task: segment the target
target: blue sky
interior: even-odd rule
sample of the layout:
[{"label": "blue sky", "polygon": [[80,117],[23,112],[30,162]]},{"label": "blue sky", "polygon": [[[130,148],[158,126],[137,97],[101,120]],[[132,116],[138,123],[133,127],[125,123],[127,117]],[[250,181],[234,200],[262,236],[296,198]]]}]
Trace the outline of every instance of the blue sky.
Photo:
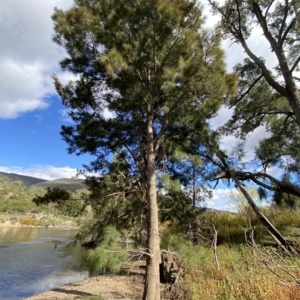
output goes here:
[{"label": "blue sky", "polygon": [[1,166],[20,167],[27,169],[37,166],[47,165],[56,167],[67,166],[74,168],[80,168],[82,164],[89,161],[89,157],[79,157],[75,155],[71,155],[67,154],[67,145],[62,139],[60,135],[60,126],[67,123],[62,113],[64,109],[59,98],[54,95],[46,99],[49,105],[47,109],[39,110],[23,113],[19,117],[12,119],[0,120],[0,129],[2,141],[0,151],[0,162]]},{"label": "blue sky", "polygon": [[[90,157],[71,155],[67,153],[67,145],[61,138],[59,132],[62,124],[68,124],[64,108],[54,89],[51,75],[56,73],[64,84],[75,77],[67,73],[62,74],[59,68],[59,62],[65,55],[64,50],[55,45],[50,39],[53,33],[51,15],[55,7],[66,9],[72,5],[72,0],[2,0],[0,6],[0,131],[1,135],[0,158],[0,171],[17,173],[46,179],[69,178],[75,175],[77,170],[90,161]],[[227,53],[228,71],[238,62],[241,62],[245,55],[241,48],[236,45],[231,45],[231,41],[225,41],[223,45]],[[260,31],[255,30],[249,42],[263,56],[271,57],[269,48],[263,45]],[[221,208],[225,205],[229,189],[220,187],[216,190],[214,198],[209,201],[209,206],[215,206],[217,202]],[[253,147],[259,138],[265,136],[264,128],[260,128],[247,139],[248,158],[253,157]],[[211,124],[215,128],[223,124],[230,115],[230,111],[224,107]],[[225,137],[223,143],[224,148],[234,145],[235,139],[231,137]],[[215,22],[216,18],[210,15],[209,19],[210,25]],[[206,14],[210,13],[206,9]]]}]

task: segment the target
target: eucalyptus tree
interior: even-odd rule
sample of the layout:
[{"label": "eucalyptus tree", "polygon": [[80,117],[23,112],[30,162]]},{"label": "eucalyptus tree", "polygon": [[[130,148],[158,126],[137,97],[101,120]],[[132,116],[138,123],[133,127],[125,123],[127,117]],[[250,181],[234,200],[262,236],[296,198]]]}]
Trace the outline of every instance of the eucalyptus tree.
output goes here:
[{"label": "eucalyptus tree", "polygon": [[[250,168],[246,169],[240,168],[236,174],[240,180],[245,181],[249,180],[269,191],[281,193],[285,193],[299,197],[300,195],[300,190],[295,181],[299,178],[300,162],[299,150],[300,144],[300,128],[294,118],[294,113],[288,102],[279,94],[271,88],[263,78],[256,80],[260,73],[259,67],[249,59],[245,59],[243,63],[235,66],[235,71],[239,76],[239,81],[237,94],[226,101],[227,105],[233,109],[233,114],[231,118],[222,129],[222,133],[229,135],[234,135],[240,139],[245,140],[250,132],[252,132],[262,125],[268,134],[255,145],[255,164]],[[271,175],[268,171],[270,167],[278,167],[286,173],[292,175],[290,181],[281,180]]]},{"label": "eucalyptus tree", "polygon": [[[248,0],[244,1],[236,0],[229,0],[222,4],[217,1],[209,0],[210,5],[215,13],[221,15],[221,26],[225,37],[242,46],[248,57],[244,62],[237,65],[234,69],[239,76],[238,92],[235,98],[227,99],[227,105],[234,110],[232,118],[226,125],[226,134],[234,134],[240,138],[245,139],[248,133],[253,131],[260,126],[264,126],[269,136],[262,139],[256,146],[255,164],[250,170],[240,169],[235,173],[239,181],[251,181],[260,186],[260,191],[270,191],[278,193],[285,193],[299,197],[300,191],[297,183],[280,180],[268,172],[269,168],[274,166],[279,167],[287,173],[291,173],[293,180],[299,178],[299,162],[300,104],[299,79],[300,45],[300,8],[299,1],[289,0]],[[265,61],[271,58],[258,56],[260,49],[252,48],[249,39],[254,28],[259,29],[263,34],[265,43],[269,46],[276,64],[274,71],[269,70]]]},{"label": "eucalyptus tree", "polygon": [[[245,59],[243,63],[239,63],[234,69],[239,76],[238,92],[236,96],[227,100],[227,105],[235,110],[232,117],[226,125],[225,133],[234,134],[238,137],[243,139],[251,132],[263,125],[270,136],[261,140],[256,147],[256,158],[261,167],[259,172],[241,172],[237,174],[241,180],[251,180],[268,190],[288,193],[300,197],[300,191],[297,185],[277,179],[266,172],[267,167],[278,166],[288,173],[293,173],[299,176],[300,157],[298,149],[300,145],[300,120],[299,116],[300,108],[299,89],[297,71],[299,71],[300,51],[300,9],[298,1],[287,0],[283,1],[278,0],[258,1],[249,0],[245,1],[235,1],[231,0],[220,6],[216,1],[209,1],[215,12],[220,14],[222,18],[222,26],[225,36],[242,46],[249,58]],[[262,58],[250,47],[248,38],[254,27],[260,28],[278,63],[275,69],[275,74],[267,68],[265,61],[268,57]]]},{"label": "eucalyptus tree", "polygon": [[[260,69],[249,89],[251,89],[262,76],[270,86],[281,96],[283,101],[287,101],[293,112],[290,117],[294,117],[299,127],[300,125],[300,102],[299,87],[297,83],[300,79],[296,72],[299,71],[300,53],[300,6],[299,1],[291,0],[248,0],[244,1],[238,0],[228,0],[221,6],[218,1],[208,0],[214,11],[222,17],[222,26],[225,37],[231,38],[235,42],[241,45],[248,56]],[[270,47],[270,51],[274,53],[278,64],[275,68],[277,73],[275,77],[268,68],[263,58],[259,57],[258,50],[252,50],[248,39],[254,27],[261,29],[266,41]]]},{"label": "eucalyptus tree", "polygon": [[[74,126],[62,126],[62,136],[69,145],[69,152],[78,154],[89,153],[96,157],[86,169],[96,172],[107,173],[114,156],[124,153],[128,165],[129,175],[128,181],[134,179],[141,192],[140,200],[145,199],[147,216],[147,250],[148,254],[145,285],[143,299],[160,299],[159,278],[160,248],[159,242],[157,192],[157,177],[166,158],[165,151],[173,124],[185,118],[193,111],[197,111],[199,126],[205,124],[207,118],[215,114],[234,81],[225,73],[224,54],[220,47],[220,34],[202,29],[203,17],[196,1],[178,0],[126,0],[76,0],[73,7],[65,11],[56,8],[53,17],[55,33],[54,41],[66,50],[68,55],[61,63],[62,69],[74,73],[78,79],[65,86],[54,76],[56,89],[63,102],[70,110],[69,114],[74,121]],[[105,115],[106,110],[111,113]]]}]

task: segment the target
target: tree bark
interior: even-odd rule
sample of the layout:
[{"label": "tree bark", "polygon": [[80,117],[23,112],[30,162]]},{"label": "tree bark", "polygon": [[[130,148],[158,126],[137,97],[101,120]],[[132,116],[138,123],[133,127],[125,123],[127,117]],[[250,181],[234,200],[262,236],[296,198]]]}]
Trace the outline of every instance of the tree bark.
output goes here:
[{"label": "tree bark", "polygon": [[147,243],[149,255],[147,259],[146,274],[143,298],[143,300],[160,300],[160,278],[159,265],[161,261],[159,233],[158,210],[156,188],[155,158],[154,148],[153,131],[153,117],[151,113],[147,121],[147,150],[146,148],[147,156],[147,190],[146,195],[148,206],[148,234]]}]

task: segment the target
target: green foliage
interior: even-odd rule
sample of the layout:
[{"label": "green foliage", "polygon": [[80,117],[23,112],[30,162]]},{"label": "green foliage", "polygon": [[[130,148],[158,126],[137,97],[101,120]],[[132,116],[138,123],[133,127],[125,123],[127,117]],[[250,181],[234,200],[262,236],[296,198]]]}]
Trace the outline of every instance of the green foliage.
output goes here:
[{"label": "green foliage", "polygon": [[35,204],[32,199],[35,194],[41,195],[45,193],[43,189],[31,187],[26,187],[22,185],[21,181],[17,181],[15,182],[6,177],[0,177],[0,212],[11,213],[17,212],[20,213],[31,212],[35,212],[39,210]]},{"label": "green foliage", "polygon": [[36,196],[32,201],[38,205],[41,204],[48,204],[51,202],[55,202],[59,203],[68,200],[70,200],[71,196],[71,194],[67,191],[57,188],[52,188],[54,189],[47,188],[47,191],[45,195],[41,196]]},{"label": "green foliage", "polygon": [[193,211],[190,200],[184,192],[180,191],[169,190],[166,194],[158,197],[160,207],[159,216],[161,222],[170,222],[170,224],[174,225],[178,224],[183,230],[189,227],[193,221],[195,214]]},{"label": "green foliage", "polygon": [[76,217],[80,215],[82,212],[83,203],[82,200],[78,199],[73,199],[71,193],[65,190],[63,190],[59,188],[47,188],[47,192],[42,196],[37,196],[33,198],[33,202],[37,205],[54,203],[55,204],[57,209],[61,211],[64,214],[72,217]]},{"label": "green foliage", "polygon": [[64,214],[71,217],[77,217],[81,215],[82,214],[83,202],[82,200],[78,199],[70,199],[70,201],[66,201],[61,205],[59,205],[58,209]]},{"label": "green foliage", "polygon": [[34,212],[38,211],[36,210],[36,206],[32,201],[22,200],[18,200],[4,199],[0,201],[0,212],[5,213],[19,213]]},{"label": "green foliage", "polygon": [[172,253],[178,253],[175,255],[178,255],[185,266],[192,268],[194,266],[198,264],[200,259],[205,263],[203,260],[206,255],[201,251],[201,248],[196,246],[189,240],[183,237],[178,234],[173,234],[167,231],[162,234],[161,239],[161,249],[166,250]]},{"label": "green foliage", "polygon": [[86,181],[91,190],[91,193],[85,205],[91,205],[93,212],[94,220],[90,222],[91,226],[85,226],[81,231],[80,236],[92,235],[94,239],[101,240],[104,228],[108,226],[114,226],[118,231],[130,230],[133,234],[133,239],[137,244],[141,244],[145,243],[145,230],[146,222],[145,217],[146,209],[146,205],[143,193],[140,187],[140,183],[136,178],[132,178],[128,169],[127,157],[120,154],[114,158],[113,163],[109,165],[109,170],[108,174],[97,178],[93,177]]},{"label": "green foliage", "polygon": [[[273,196],[272,200],[274,204],[281,208],[288,208],[294,210],[299,210],[300,206],[300,198],[296,196],[284,193],[282,193],[278,191],[276,191]],[[287,183],[291,183],[291,177],[287,174],[285,174],[282,179],[282,181]]]},{"label": "green foliage", "polygon": [[125,262],[128,257],[128,254],[120,243],[120,233],[112,226],[107,226],[103,231],[103,239],[101,243],[97,248],[93,250],[89,250],[88,261],[93,271],[102,271],[103,269],[107,269],[111,272],[116,273],[120,270],[122,263]]},{"label": "green foliage", "polygon": [[[183,156],[180,147],[170,146],[173,131],[179,123],[186,128],[208,128],[207,119],[214,116],[223,102],[224,96],[232,92],[235,76],[226,74],[223,51],[220,46],[221,38],[218,31],[202,29],[203,21],[201,10],[195,1],[132,1],[122,2],[114,0],[106,1],[99,0],[95,1],[79,0],[68,12],[56,9],[53,18],[55,31],[54,40],[57,44],[65,48],[69,56],[61,62],[62,68],[79,76],[78,80],[63,86],[55,76],[56,88],[64,104],[70,108],[70,115],[76,125],[62,127],[62,136],[69,145],[69,152],[78,154],[91,153],[96,159],[86,168],[90,171],[101,172],[104,177],[98,179],[99,186],[97,199],[93,196],[93,206],[99,219],[99,224],[113,224],[118,228],[122,223],[127,225],[131,217],[135,223],[137,218],[143,219],[147,205],[142,195],[147,195],[147,161],[150,151],[148,146],[152,143],[155,149],[154,174],[166,164],[166,155],[172,155],[177,159]],[[119,173],[110,174],[110,167],[118,155],[124,166],[119,171],[123,173],[126,179]],[[131,186],[139,196],[130,194],[131,202],[122,195],[122,188]],[[106,107],[113,115],[109,119],[103,114]],[[150,127],[153,134],[148,132]]]}]

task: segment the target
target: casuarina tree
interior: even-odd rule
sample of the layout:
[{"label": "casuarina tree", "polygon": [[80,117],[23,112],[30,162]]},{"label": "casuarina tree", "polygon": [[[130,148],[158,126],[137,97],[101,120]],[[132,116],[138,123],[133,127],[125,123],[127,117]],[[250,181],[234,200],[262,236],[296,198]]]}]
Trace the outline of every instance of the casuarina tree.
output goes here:
[{"label": "casuarina tree", "polygon": [[62,69],[76,75],[78,79],[64,86],[60,82],[54,75],[56,89],[74,122],[71,126],[62,126],[62,136],[69,145],[69,152],[78,154],[89,153],[95,157],[87,169],[104,175],[115,156],[122,157],[131,179],[134,178],[135,184],[140,190],[141,201],[145,200],[147,215],[147,262],[145,286],[143,299],[160,299],[159,274],[160,252],[157,195],[157,177],[166,158],[165,151],[173,124],[183,119],[191,112],[198,112],[197,121],[198,127],[206,124],[206,120],[216,113],[228,91],[232,78],[226,74],[223,52],[220,48],[220,34],[203,29],[203,17],[196,1],[180,0],[126,0],[76,0],[73,7],[65,11],[56,8],[53,17],[55,34],[53,40],[67,51],[67,56],[61,63]]}]

